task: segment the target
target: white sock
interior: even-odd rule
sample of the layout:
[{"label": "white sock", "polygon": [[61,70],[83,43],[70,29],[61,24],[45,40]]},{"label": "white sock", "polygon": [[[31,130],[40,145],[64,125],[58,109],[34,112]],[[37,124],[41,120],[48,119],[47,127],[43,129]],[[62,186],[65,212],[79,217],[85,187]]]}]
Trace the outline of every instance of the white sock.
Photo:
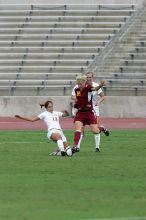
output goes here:
[{"label": "white sock", "polygon": [[62,140],[57,140],[57,144],[60,151],[64,151],[64,145]]},{"label": "white sock", "polygon": [[81,134],[77,147],[80,149],[80,145],[83,137],[83,134]]},{"label": "white sock", "polygon": [[95,144],[96,148],[100,149],[99,148],[100,144],[100,134],[95,134],[94,136],[95,140]]}]

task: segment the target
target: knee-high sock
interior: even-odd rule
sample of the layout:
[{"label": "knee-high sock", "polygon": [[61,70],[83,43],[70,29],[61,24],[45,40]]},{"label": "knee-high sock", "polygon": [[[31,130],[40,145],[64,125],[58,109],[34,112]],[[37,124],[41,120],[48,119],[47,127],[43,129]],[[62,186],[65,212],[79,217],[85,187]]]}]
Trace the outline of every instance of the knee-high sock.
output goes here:
[{"label": "knee-high sock", "polygon": [[74,136],[74,145],[76,145],[77,146],[79,142],[81,136],[81,132],[79,131],[75,131]]},{"label": "knee-high sock", "polygon": [[81,134],[77,147],[80,149],[81,142],[83,137],[83,134]]},{"label": "knee-high sock", "polygon": [[60,151],[64,151],[64,145],[62,140],[57,140],[57,144]]},{"label": "knee-high sock", "polygon": [[100,134],[96,134],[94,135],[95,141],[95,147],[98,148],[99,148],[100,144]]}]

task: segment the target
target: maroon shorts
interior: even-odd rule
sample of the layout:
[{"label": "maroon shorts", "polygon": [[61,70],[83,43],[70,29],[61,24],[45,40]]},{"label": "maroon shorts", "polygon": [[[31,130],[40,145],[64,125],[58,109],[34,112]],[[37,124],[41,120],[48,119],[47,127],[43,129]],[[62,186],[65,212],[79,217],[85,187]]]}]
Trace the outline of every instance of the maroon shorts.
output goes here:
[{"label": "maroon shorts", "polygon": [[83,123],[83,125],[85,125],[96,124],[97,122],[96,117],[94,113],[95,112],[89,111],[78,111],[76,114],[75,119],[74,117],[74,122],[79,121]]}]

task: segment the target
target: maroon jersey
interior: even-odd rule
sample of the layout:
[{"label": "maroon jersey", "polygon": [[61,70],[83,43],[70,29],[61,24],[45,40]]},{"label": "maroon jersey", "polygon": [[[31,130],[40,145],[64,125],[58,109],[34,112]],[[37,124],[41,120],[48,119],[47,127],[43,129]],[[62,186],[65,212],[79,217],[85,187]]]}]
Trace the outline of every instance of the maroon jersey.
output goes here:
[{"label": "maroon jersey", "polygon": [[80,110],[83,111],[81,110],[85,111],[94,109],[93,108],[92,101],[92,86],[90,85],[86,85],[84,89],[82,91],[81,89],[77,87],[75,90],[76,98],[77,100],[74,106],[76,108],[80,111]]}]

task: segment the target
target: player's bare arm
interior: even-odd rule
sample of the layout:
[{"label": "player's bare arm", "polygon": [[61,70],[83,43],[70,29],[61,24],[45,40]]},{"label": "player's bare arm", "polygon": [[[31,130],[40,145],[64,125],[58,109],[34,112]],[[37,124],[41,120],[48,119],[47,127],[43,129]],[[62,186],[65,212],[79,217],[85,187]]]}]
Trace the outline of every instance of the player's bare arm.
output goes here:
[{"label": "player's bare arm", "polygon": [[98,106],[100,104],[105,100],[105,96],[103,92],[102,91],[99,95],[99,99],[97,101]]},{"label": "player's bare arm", "polygon": [[76,96],[73,96],[72,94],[71,99],[72,100],[75,102],[77,101]]},{"label": "player's bare arm", "polygon": [[103,80],[101,80],[98,86],[92,88],[93,91],[97,91],[105,85],[105,81]]},{"label": "player's bare arm", "polygon": [[33,122],[36,121],[40,120],[40,118],[38,117],[28,117],[17,115],[15,115],[15,117],[20,119]]}]

